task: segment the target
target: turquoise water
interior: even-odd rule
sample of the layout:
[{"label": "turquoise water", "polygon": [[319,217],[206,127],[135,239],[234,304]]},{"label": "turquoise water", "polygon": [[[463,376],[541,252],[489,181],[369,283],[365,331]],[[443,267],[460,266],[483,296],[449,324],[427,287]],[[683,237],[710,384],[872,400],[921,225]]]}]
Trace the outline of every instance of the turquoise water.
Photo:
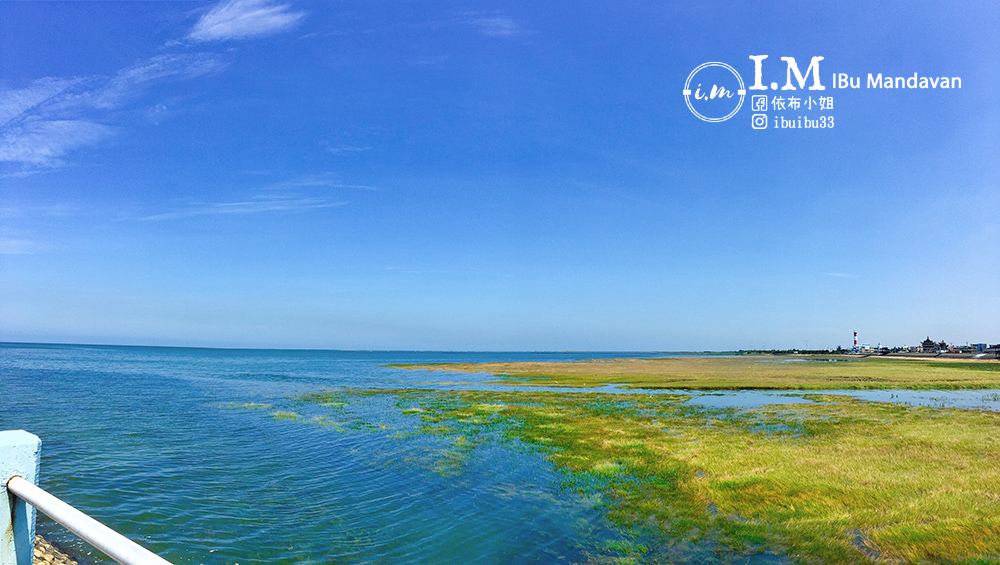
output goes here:
[{"label": "turquoise water", "polygon": [[[323,408],[295,402],[296,395],[340,386],[353,388],[431,386],[421,382],[455,376],[380,367],[384,363],[570,359],[623,354],[523,354],[223,350],[131,347],[45,346],[4,344],[0,350],[0,429],[27,429],[43,439],[41,486],[175,563],[545,563],[585,561],[621,535],[609,528],[594,500],[559,487],[564,477],[535,452],[491,441],[465,454],[458,466],[448,464],[447,447],[440,438],[399,439],[399,429],[356,425],[371,411],[373,422],[394,411],[376,401],[352,410],[349,426],[331,427],[274,419],[275,410],[315,411]],[[102,562],[101,556],[60,527],[40,517],[38,530],[83,557]],[[271,409],[241,409],[243,403],[272,404]],[[462,376],[462,381],[486,380],[486,375]]]},{"label": "turquoise water", "polygon": [[[740,555],[722,552],[710,544],[658,543],[658,539],[619,532],[608,524],[600,498],[562,487],[566,478],[533,449],[496,439],[459,452],[444,438],[409,433],[420,419],[403,416],[394,396],[353,396],[346,407],[327,407],[295,400],[304,393],[334,389],[411,388],[495,388],[493,376],[393,369],[381,366],[388,363],[534,361],[656,355],[629,353],[470,353],[289,351],[0,344],[0,429],[27,429],[43,439],[41,486],[176,564],[289,563],[548,563],[609,562],[624,543],[649,547],[645,562],[787,563],[788,557],[770,554]],[[1000,410],[1000,396],[993,391],[825,391],[879,401]],[[727,391],[692,395],[691,402],[709,410],[812,401],[812,392]],[[90,547],[44,517],[39,520],[40,532],[71,550],[85,563],[109,563]],[[670,392],[603,388],[626,395]],[[296,420],[275,419],[278,410],[300,414]],[[328,426],[309,421],[320,416]]]}]

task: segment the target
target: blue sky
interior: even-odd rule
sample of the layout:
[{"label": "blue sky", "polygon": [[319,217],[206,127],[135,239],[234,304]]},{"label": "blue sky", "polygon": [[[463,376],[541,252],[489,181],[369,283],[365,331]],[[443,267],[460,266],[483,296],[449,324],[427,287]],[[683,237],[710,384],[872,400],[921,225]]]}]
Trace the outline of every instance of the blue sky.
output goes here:
[{"label": "blue sky", "polygon": [[[930,337],[960,343],[1000,340],[1000,109],[1000,7],[994,2],[885,6],[872,2],[679,3],[625,2],[342,2],[215,0],[206,2],[0,2],[0,339],[19,341],[295,348],[501,350],[681,350],[849,346],[855,329],[863,342],[903,345]],[[831,97],[832,109],[767,109],[769,120],[834,117],[833,129],[752,129],[750,94],[734,118],[710,124],[689,111],[681,90],[690,73],[704,62],[727,62],[749,86],[755,77],[751,55],[763,55],[764,84],[786,82],[785,57],[794,57],[802,73],[816,55],[824,90],[764,91],[766,96]],[[961,78],[961,89],[867,89],[867,74]],[[834,72],[862,78],[860,89],[832,89]],[[705,88],[725,74],[697,74]]]}]

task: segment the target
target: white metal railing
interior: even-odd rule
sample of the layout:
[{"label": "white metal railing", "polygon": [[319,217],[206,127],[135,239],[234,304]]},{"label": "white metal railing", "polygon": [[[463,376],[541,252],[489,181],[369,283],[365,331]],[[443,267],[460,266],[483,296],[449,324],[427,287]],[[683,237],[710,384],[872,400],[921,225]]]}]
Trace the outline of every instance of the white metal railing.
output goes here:
[{"label": "white metal railing", "polygon": [[0,432],[0,478],[2,487],[0,507],[6,506],[7,512],[0,508],[0,526],[5,526],[0,544],[0,565],[31,565],[33,556],[35,509],[42,512],[122,565],[172,565],[167,561],[36,486],[40,440],[32,434],[20,430]]}]

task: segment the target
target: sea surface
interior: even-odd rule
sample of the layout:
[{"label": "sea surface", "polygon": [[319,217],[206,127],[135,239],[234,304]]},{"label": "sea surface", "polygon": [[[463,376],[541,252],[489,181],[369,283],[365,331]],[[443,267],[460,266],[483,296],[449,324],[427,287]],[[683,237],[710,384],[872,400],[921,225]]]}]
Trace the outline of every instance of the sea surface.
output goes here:
[{"label": "sea surface", "polygon": [[[399,429],[350,425],[331,427],[274,418],[276,410],[299,411],[305,418],[312,406],[294,400],[305,393],[341,387],[358,388],[438,387],[443,374],[387,368],[392,363],[564,360],[624,356],[620,353],[465,353],[232,350],[142,347],[0,344],[0,429],[26,429],[43,439],[40,486],[174,563],[537,563],[578,562],[616,532],[610,530],[595,502],[559,486],[565,477],[535,452],[496,442],[484,444],[463,458],[459,472],[447,466],[449,449],[438,438],[400,439]],[[47,518],[39,517],[38,531],[84,558],[102,563],[106,559]],[[381,422],[398,407],[371,402],[371,422]],[[495,376],[448,374],[449,379],[480,383]]]},{"label": "sea surface", "polygon": [[[534,450],[503,441],[489,441],[457,457],[445,438],[408,434],[417,418],[403,418],[393,397],[380,395],[340,412],[298,400],[304,393],[345,389],[410,388],[496,388],[494,376],[395,369],[384,365],[396,363],[534,361],[663,356],[655,353],[592,352],[576,353],[478,353],[256,350],[13,344],[0,344],[0,429],[26,429],[43,439],[40,486],[176,564],[221,563],[571,563],[601,560],[602,551],[624,537],[609,524],[599,500],[564,487],[566,477]],[[987,391],[930,392],[882,391],[876,393],[850,392],[872,400],[989,409],[1000,409],[1000,397]],[[728,392],[695,396],[691,401],[708,407],[747,406],[788,402],[812,402],[806,393]],[[38,531],[90,563],[111,562],[59,526],[39,516]],[[316,417],[344,419],[335,425],[309,424]],[[301,415],[296,420],[279,417],[291,411]]]}]

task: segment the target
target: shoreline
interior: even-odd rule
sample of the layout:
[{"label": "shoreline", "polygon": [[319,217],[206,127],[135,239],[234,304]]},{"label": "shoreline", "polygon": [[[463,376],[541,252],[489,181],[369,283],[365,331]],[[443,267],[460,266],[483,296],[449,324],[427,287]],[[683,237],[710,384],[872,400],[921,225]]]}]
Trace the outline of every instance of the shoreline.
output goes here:
[{"label": "shoreline", "polygon": [[827,357],[836,356],[848,358],[890,358],[913,359],[960,360],[981,360],[988,361],[1000,359],[994,352],[974,353],[934,353],[912,352],[893,352],[881,354],[877,352],[861,352],[857,353],[846,351],[825,353],[812,351],[807,352],[789,351],[742,351],[740,352],[706,352],[706,355],[729,355],[739,357],[748,356],[764,357],[768,356],[811,357]]},{"label": "shoreline", "polygon": [[34,565],[78,565],[78,561],[74,559],[60,547],[47,540],[40,535],[36,534],[33,556],[33,561]]}]

